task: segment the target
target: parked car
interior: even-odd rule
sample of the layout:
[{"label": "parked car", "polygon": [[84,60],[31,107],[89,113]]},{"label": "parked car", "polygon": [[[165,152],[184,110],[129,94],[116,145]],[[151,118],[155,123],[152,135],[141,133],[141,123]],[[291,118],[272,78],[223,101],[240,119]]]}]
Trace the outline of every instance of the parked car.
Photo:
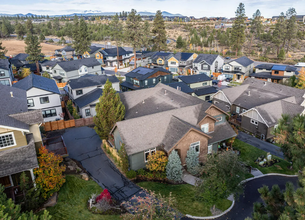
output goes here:
[{"label": "parked car", "polygon": [[212,80],[212,85],[218,85],[219,80]]},{"label": "parked car", "polygon": [[232,80],[232,78],[226,78],[225,81],[227,82],[231,82]]},{"label": "parked car", "polygon": [[232,58],[228,57],[225,57],[225,59],[229,59],[228,60]]}]

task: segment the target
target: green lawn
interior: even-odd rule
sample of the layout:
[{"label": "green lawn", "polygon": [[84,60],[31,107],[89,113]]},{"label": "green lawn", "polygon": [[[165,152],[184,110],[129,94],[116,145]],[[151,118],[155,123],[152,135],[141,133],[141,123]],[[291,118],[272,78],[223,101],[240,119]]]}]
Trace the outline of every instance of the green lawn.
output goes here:
[{"label": "green lawn", "polygon": [[[171,191],[172,195],[176,200],[176,207],[181,213],[185,214],[189,214],[195,216],[211,216],[210,207],[203,203],[195,200],[196,194],[195,187],[191,185],[187,184],[179,185],[173,185],[154,182],[141,182],[137,184],[146,189],[153,191],[158,194],[159,193],[164,196],[168,196]],[[215,205],[217,208],[223,211],[227,209],[231,206],[232,202],[226,199],[224,199]]]},{"label": "green lawn", "polygon": [[83,180],[77,176],[71,175],[66,175],[66,182],[60,190],[58,197],[58,201],[56,205],[47,209],[50,213],[52,215],[52,219],[61,220],[70,220],[68,219],[75,220],[93,219],[106,220],[116,220],[121,218],[117,215],[104,215],[94,214],[89,211],[87,207],[89,197],[94,193],[99,193],[103,190],[95,181],[91,180],[87,181]]},{"label": "green lawn", "polygon": [[236,139],[233,145],[234,148],[239,150],[241,154],[240,155],[241,160],[245,162],[247,164],[255,168],[258,168],[261,172],[265,174],[268,173],[274,173],[291,174],[289,175],[295,174],[295,171],[293,170],[288,169],[288,166],[291,166],[289,162],[274,156],[273,157],[280,160],[280,162],[273,165],[274,166],[266,167],[262,167],[255,163],[255,161],[259,156],[264,155],[266,156],[267,152],[241,141],[237,139]]}]

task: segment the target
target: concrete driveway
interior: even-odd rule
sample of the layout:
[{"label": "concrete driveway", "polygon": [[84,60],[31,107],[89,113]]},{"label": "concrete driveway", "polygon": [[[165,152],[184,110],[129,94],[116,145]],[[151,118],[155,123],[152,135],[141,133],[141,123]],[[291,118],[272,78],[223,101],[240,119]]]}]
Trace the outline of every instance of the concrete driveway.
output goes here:
[{"label": "concrete driveway", "polygon": [[141,188],[126,178],[120,173],[109,159],[101,148],[101,141],[99,137],[93,129],[88,127],[81,127],[77,128],[66,129],[64,135],[63,133],[63,138],[69,153],[69,157],[74,159],[80,162],[85,169],[89,172],[93,179],[102,187],[107,188],[113,197],[118,201],[126,201],[130,199],[133,195],[138,195],[142,191]]},{"label": "concrete driveway", "polygon": [[278,157],[284,159],[284,156],[280,148],[280,147],[277,146],[270,143],[266,142],[254,137],[243,132],[239,131],[237,138],[238,139],[253,146],[258,148],[267,152],[269,152],[273,155]]}]

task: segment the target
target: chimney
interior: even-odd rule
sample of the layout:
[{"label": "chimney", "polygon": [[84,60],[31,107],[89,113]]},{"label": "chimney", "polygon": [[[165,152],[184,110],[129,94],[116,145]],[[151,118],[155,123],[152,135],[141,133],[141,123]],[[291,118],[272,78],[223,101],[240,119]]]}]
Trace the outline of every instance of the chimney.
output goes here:
[{"label": "chimney", "polygon": [[142,102],[144,105],[145,101],[145,100],[143,100]]},{"label": "chimney", "polygon": [[164,90],[164,95],[167,95],[167,90]]},{"label": "chimney", "polygon": [[11,97],[14,97],[13,94],[12,90],[10,93]]},{"label": "chimney", "polygon": [[264,86],[268,85],[267,84],[266,80],[264,83]]},{"label": "chimney", "polygon": [[248,91],[248,96],[250,96],[250,91]]}]

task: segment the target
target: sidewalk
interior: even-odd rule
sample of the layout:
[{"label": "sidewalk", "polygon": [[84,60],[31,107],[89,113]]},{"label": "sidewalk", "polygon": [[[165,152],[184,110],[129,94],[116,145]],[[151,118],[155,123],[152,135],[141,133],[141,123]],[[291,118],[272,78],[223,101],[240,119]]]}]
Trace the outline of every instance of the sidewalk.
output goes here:
[{"label": "sidewalk", "polygon": [[182,179],[183,181],[191,185],[196,186],[197,182],[201,182],[202,180],[190,174],[185,170],[183,172]]}]

